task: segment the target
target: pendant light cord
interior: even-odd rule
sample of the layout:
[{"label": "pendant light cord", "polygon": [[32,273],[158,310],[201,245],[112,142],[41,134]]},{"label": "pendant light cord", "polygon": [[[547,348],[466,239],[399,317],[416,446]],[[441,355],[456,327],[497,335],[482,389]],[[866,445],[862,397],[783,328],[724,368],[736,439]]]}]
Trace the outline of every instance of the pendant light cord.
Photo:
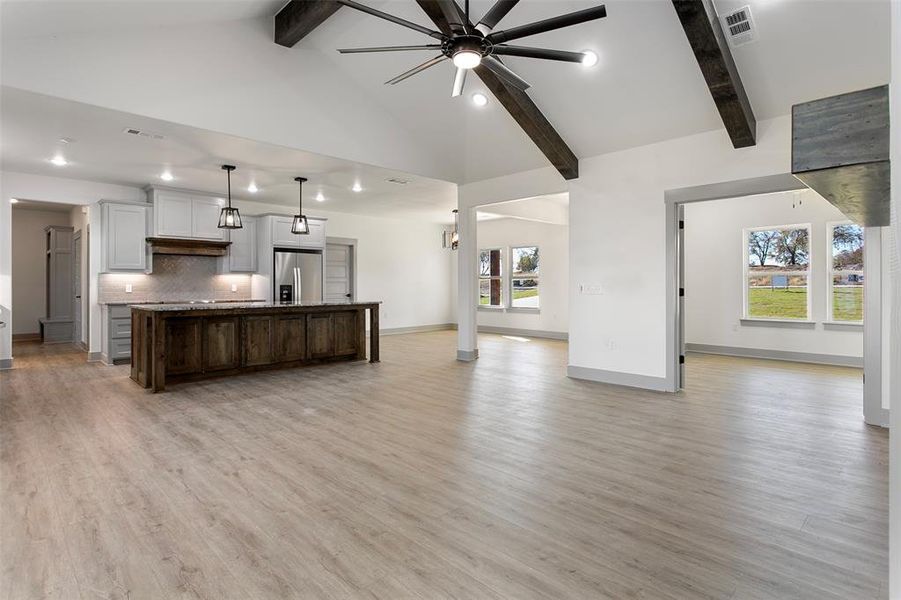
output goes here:
[{"label": "pendant light cord", "polygon": [[228,202],[228,206],[230,210],[232,208],[231,201],[230,180],[230,177],[231,169],[227,170],[227,178]]}]

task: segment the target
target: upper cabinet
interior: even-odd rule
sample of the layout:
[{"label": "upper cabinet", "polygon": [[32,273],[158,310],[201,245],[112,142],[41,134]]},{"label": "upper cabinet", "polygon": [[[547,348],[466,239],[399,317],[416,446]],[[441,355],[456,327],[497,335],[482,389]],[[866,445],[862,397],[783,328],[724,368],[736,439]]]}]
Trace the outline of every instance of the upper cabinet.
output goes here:
[{"label": "upper cabinet", "polygon": [[128,203],[102,202],[102,255],[101,259],[103,272],[125,271],[144,271],[147,267],[147,255],[145,239],[147,235],[147,216],[148,206],[144,205]]},{"label": "upper cabinet", "polygon": [[151,188],[147,194],[153,205],[154,216],[153,221],[153,236],[213,240],[221,241],[228,240],[226,230],[218,228],[219,215],[224,202],[219,198],[182,192]]},{"label": "upper cabinet", "polygon": [[272,247],[325,247],[325,221],[312,217],[308,217],[309,234],[301,235],[292,233],[291,229],[293,222],[293,217],[277,216],[270,216]]},{"label": "upper cabinet", "polygon": [[242,216],[242,228],[230,230],[231,245],[229,246],[228,255],[223,258],[228,272],[237,273],[253,273],[257,271],[257,249],[256,244],[257,218],[249,216]]}]

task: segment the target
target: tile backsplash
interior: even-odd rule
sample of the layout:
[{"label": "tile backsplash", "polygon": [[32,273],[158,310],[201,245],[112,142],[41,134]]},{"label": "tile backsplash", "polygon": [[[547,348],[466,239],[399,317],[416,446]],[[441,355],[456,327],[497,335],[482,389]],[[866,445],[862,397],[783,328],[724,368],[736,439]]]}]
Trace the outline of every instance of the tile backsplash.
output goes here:
[{"label": "tile backsplash", "polygon": [[[98,299],[99,303],[112,302],[136,302],[175,301],[209,299],[246,300],[251,299],[251,274],[217,274],[217,259],[212,257],[169,255],[153,255],[153,274],[108,273],[99,275]],[[132,293],[126,293],[126,287],[129,283],[132,287]],[[232,285],[237,286],[237,291],[232,292]]]}]

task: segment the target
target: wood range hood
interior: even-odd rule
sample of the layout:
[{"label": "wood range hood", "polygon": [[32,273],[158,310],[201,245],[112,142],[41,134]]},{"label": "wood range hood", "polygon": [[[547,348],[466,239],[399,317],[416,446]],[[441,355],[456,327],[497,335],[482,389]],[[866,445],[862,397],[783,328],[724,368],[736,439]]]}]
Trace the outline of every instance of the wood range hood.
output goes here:
[{"label": "wood range hood", "polygon": [[147,237],[146,241],[152,254],[218,257],[227,255],[231,241],[221,241],[154,237]]}]

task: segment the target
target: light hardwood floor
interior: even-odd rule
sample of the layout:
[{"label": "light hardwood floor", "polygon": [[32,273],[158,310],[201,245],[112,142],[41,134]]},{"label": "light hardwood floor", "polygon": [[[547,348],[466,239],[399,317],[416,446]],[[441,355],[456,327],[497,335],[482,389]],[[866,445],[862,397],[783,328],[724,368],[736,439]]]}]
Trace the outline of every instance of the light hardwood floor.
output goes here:
[{"label": "light hardwood floor", "polygon": [[859,370],[696,355],[688,359],[689,390],[673,396],[566,379],[566,344],[482,336],[481,359],[473,363],[456,362],[454,332],[384,337],[381,364],[355,363],[273,372],[174,386],[165,394],[149,395],[128,378],[128,366],[102,367],[65,347],[16,346],[16,370],[0,374],[2,498],[2,598],[257,599],[280,598],[439,598],[868,599],[887,595],[887,432],[862,424]]}]

